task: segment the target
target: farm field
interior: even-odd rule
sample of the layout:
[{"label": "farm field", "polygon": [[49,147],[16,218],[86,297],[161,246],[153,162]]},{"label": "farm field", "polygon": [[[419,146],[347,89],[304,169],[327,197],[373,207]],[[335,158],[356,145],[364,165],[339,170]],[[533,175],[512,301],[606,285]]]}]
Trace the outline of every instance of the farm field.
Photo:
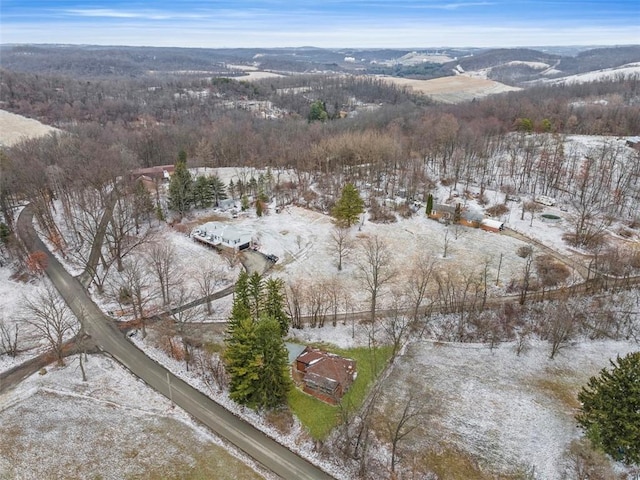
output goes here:
[{"label": "farm field", "polygon": [[25,139],[47,135],[48,133],[58,130],[35,120],[3,110],[0,110],[0,146],[11,146]]},{"label": "farm field", "polygon": [[428,96],[437,102],[453,104],[472,100],[475,98],[482,98],[493,94],[520,90],[520,88],[510,86],[491,80],[463,75],[457,75],[455,76],[445,77],[428,80],[418,80],[394,77],[379,77],[389,82],[402,87],[410,87],[415,92]]}]

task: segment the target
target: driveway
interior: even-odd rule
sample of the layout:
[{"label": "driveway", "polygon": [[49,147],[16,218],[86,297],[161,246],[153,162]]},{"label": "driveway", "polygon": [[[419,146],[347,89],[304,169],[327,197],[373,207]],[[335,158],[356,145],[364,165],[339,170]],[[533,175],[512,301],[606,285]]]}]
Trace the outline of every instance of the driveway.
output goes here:
[{"label": "driveway", "polygon": [[102,312],[88,295],[81,283],[69,274],[38,237],[33,227],[33,210],[28,206],[20,214],[17,224],[17,232],[29,251],[40,250],[48,254],[49,262],[46,272],[54,285],[74,313],[82,322],[85,332],[91,337],[101,350],[107,353],[154,389],[168,398],[214,432],[240,449],[268,469],[285,479],[311,479],[328,480],[334,478],[328,474],[255,428],[171,373],[166,368],[152,360],[125,338],[124,334],[117,329],[113,321]]}]

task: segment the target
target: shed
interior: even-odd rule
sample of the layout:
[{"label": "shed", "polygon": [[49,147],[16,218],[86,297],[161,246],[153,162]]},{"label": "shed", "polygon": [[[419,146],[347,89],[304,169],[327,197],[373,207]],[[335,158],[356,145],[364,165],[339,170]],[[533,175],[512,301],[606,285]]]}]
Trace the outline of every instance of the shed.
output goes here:
[{"label": "shed", "polygon": [[480,228],[487,231],[498,232],[504,230],[504,223],[500,221],[492,219],[484,218],[480,223]]}]

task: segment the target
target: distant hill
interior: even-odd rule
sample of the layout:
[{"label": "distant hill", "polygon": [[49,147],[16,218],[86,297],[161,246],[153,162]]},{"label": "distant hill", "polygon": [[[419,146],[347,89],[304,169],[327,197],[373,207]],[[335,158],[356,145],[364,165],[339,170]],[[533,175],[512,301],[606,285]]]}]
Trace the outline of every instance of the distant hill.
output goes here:
[{"label": "distant hill", "polygon": [[17,72],[66,75],[80,78],[139,77],[157,73],[220,76],[236,76],[240,74],[236,66],[246,66],[283,74],[306,73],[327,73],[379,74],[410,79],[431,79],[460,74],[492,80],[518,87],[526,86],[539,81],[552,80],[605,69],[613,69],[640,61],[640,45],[613,47],[602,47],[587,49],[563,47],[496,49],[361,49],[353,48],[331,49],[311,47],[289,48],[230,48],[224,49],[156,47],[126,47],[47,45],[0,45],[2,68]]}]

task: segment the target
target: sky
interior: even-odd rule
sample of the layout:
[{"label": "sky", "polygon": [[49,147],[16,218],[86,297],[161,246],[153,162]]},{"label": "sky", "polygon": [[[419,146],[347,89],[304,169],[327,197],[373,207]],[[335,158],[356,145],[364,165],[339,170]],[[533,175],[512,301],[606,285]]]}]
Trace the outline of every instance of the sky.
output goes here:
[{"label": "sky", "polygon": [[640,0],[395,0],[288,0],[6,0],[0,0],[0,43],[36,43],[198,47],[288,47],[311,46],[333,48],[487,47],[544,46],[553,45],[609,45],[640,44]]}]

